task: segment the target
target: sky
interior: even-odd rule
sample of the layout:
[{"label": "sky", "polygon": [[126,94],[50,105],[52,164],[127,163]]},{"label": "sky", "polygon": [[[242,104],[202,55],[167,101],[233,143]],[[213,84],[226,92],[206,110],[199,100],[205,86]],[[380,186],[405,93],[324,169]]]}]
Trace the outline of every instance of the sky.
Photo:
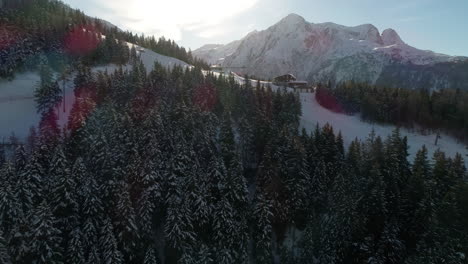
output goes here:
[{"label": "sky", "polygon": [[353,26],[370,23],[376,26],[381,32],[387,28],[394,28],[405,42],[420,49],[426,49],[441,53],[452,55],[468,56],[468,0],[324,0],[136,0],[63,0],[68,4],[83,11],[90,16],[102,18],[125,30],[174,39],[177,43],[187,48],[196,49],[205,44],[225,44],[243,37],[253,30],[263,30],[274,24],[290,13],[296,13],[312,23],[332,22],[348,26]]}]

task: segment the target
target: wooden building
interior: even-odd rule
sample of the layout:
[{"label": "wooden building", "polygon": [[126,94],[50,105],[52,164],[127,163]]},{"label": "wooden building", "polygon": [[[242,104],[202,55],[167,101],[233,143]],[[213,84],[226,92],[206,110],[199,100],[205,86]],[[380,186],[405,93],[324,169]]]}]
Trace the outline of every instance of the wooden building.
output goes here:
[{"label": "wooden building", "polygon": [[297,79],[294,75],[290,74],[286,74],[274,78],[273,82],[276,83],[287,83],[292,82],[297,80]]},{"label": "wooden building", "polygon": [[309,93],[313,92],[313,88],[305,81],[298,81],[296,77],[294,75],[290,74],[286,74],[277,77],[273,79],[273,84],[280,86],[292,88],[297,92],[304,93]]}]

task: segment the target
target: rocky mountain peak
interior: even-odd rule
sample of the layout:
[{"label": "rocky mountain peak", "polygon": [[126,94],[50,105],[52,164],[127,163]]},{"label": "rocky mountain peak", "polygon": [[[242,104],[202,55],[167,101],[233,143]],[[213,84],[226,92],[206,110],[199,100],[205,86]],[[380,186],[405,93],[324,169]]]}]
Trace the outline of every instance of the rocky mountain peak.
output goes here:
[{"label": "rocky mountain peak", "polygon": [[387,46],[391,45],[400,44],[404,44],[397,32],[393,29],[389,28],[390,29],[387,29],[382,32],[382,36],[383,44]]}]

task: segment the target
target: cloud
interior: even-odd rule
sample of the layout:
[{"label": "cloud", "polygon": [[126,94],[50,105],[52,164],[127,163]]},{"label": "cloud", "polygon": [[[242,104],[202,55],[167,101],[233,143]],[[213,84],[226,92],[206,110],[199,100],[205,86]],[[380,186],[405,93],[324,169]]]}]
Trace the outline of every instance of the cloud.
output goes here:
[{"label": "cloud", "polygon": [[[234,1],[222,0],[115,0],[111,1],[105,0],[94,1],[104,10],[110,10],[99,16],[119,26],[132,31],[142,33],[163,35],[176,41],[182,39],[182,31],[191,31],[202,37],[207,38],[222,34],[222,30],[214,28],[224,22],[252,8],[259,0],[238,0]],[[114,20],[119,17],[118,21]]]}]

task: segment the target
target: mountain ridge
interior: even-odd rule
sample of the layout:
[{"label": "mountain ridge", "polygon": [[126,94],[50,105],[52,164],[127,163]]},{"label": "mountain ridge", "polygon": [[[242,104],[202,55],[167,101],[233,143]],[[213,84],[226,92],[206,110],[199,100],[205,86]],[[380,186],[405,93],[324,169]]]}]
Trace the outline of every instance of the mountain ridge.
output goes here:
[{"label": "mountain ridge", "polygon": [[[206,45],[194,51],[194,55],[212,64],[219,64],[226,67],[246,67],[240,72],[266,78],[271,78],[284,73],[293,73],[299,78],[314,82],[341,82],[351,80],[385,85],[404,84],[413,89],[423,88],[440,89],[449,87],[467,89],[468,77],[461,76],[460,72],[465,70],[468,65],[468,57],[452,56],[415,48],[405,43],[394,29],[386,29],[381,32],[373,24],[365,24],[349,27],[330,22],[320,23],[309,23],[302,17],[296,14],[290,14],[265,30],[251,32],[243,38],[224,45],[218,45],[211,47]],[[407,72],[400,70],[411,67],[411,71]],[[447,71],[446,67],[453,68],[453,72]],[[427,76],[427,72],[431,72],[431,76]]]}]

